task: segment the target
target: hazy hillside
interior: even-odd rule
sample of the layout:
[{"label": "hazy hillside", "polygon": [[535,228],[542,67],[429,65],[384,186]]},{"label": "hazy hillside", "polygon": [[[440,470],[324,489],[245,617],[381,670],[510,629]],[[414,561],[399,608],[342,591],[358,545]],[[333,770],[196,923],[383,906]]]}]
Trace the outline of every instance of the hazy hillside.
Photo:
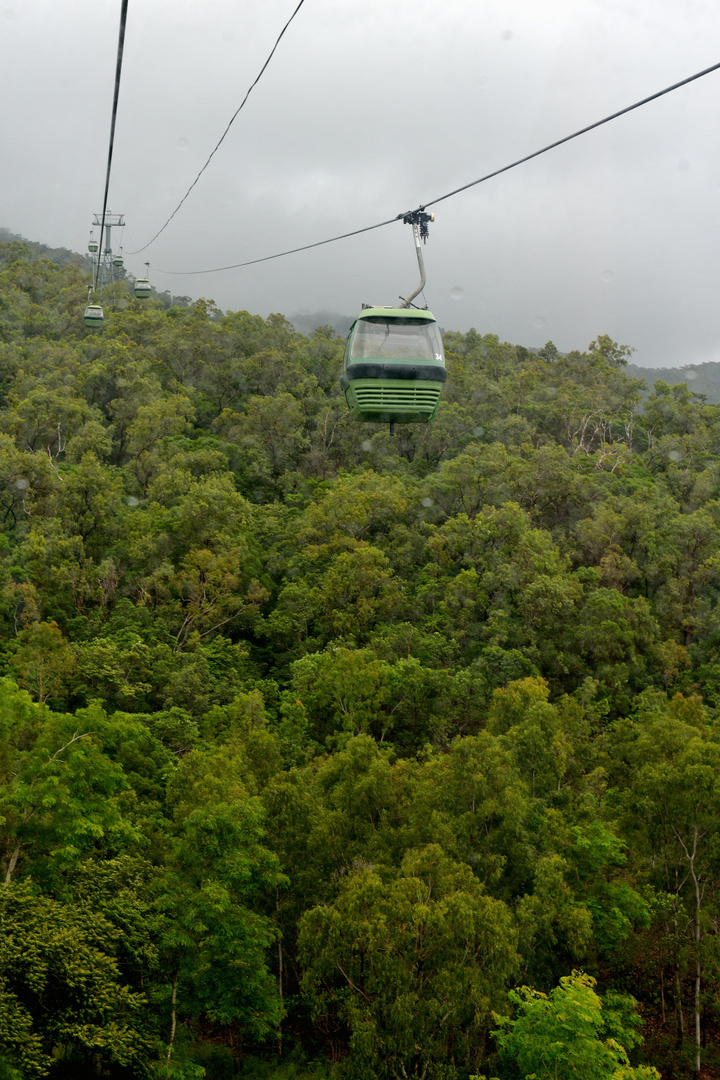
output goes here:
[{"label": "hazy hillside", "polygon": [[627,372],[637,378],[643,378],[647,384],[648,392],[651,392],[656,381],[661,380],[671,385],[685,384],[692,393],[705,395],[709,403],[716,404],[720,403],[720,362],[709,362],[701,364],[684,366],[676,368],[646,368],[631,364],[627,364]]},{"label": "hazy hillside", "polygon": [[60,266],[73,265],[78,267],[90,274],[92,270],[91,260],[87,254],[80,254],[65,248],[51,248],[44,244],[28,240],[20,235],[16,234],[5,228],[0,227],[0,243],[19,242],[26,245],[32,258],[46,258]]},{"label": "hazy hillside", "polygon": [[332,327],[335,332],[342,337],[346,337],[356,316],[349,316],[327,311],[320,311],[311,313],[299,313],[289,316],[289,320],[300,333],[310,335],[317,327],[326,325]]}]

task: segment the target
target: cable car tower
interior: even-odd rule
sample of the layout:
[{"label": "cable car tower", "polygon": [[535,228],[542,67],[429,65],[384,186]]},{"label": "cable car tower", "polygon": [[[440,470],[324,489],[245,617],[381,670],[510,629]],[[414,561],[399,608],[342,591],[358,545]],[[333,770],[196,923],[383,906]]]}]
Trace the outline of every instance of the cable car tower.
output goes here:
[{"label": "cable car tower", "polygon": [[112,229],[125,227],[124,214],[113,214],[109,209],[105,214],[104,228],[101,214],[94,214],[93,219],[93,226],[101,227],[101,235],[103,239],[103,251],[98,250],[98,244],[92,231],[88,247],[93,263],[93,291],[101,294],[104,287],[113,283],[120,276],[116,272],[124,266],[121,253],[114,254],[112,248]]}]

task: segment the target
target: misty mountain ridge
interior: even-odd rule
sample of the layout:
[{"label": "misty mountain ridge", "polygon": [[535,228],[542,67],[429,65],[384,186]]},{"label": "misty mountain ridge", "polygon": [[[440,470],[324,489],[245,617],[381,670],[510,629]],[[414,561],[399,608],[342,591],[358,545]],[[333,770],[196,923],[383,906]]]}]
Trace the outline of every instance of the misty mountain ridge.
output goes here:
[{"label": "misty mountain ridge", "polygon": [[18,242],[24,245],[29,249],[32,258],[46,258],[60,266],[75,265],[89,273],[92,271],[92,262],[88,255],[80,254],[64,247],[52,248],[47,245],[34,241],[29,240],[20,234],[15,233],[5,227],[0,227],[0,243]]},{"label": "misty mountain ridge", "polygon": [[289,316],[288,320],[298,332],[310,337],[316,328],[325,325],[331,326],[339,336],[346,337],[356,316],[350,316],[325,310],[314,312],[296,313]]},{"label": "misty mountain ridge", "polygon": [[643,378],[647,385],[647,394],[651,392],[656,381],[662,381],[671,385],[686,384],[693,393],[705,396],[710,404],[720,404],[720,362],[711,361],[706,363],[669,368],[652,368],[629,364],[625,368],[626,373],[636,378]]}]

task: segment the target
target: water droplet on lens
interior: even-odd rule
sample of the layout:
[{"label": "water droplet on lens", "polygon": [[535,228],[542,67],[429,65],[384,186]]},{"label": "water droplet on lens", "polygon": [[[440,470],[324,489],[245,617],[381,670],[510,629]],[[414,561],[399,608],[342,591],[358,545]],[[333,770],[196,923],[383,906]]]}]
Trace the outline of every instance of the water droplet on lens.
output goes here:
[{"label": "water droplet on lens", "polygon": [[429,497],[425,497],[421,500],[423,507],[429,508],[434,504],[434,500]]},{"label": "water droplet on lens", "polygon": [[134,496],[130,496],[126,499],[128,507],[135,507],[139,505],[140,499]]},{"label": "water droplet on lens", "polygon": [[15,486],[20,490],[24,490],[28,488],[29,483],[26,479],[22,478],[18,478],[15,482]]},{"label": "water droplet on lens", "polygon": [[681,159],[678,163],[678,167],[679,171],[685,172],[690,170],[690,162],[686,159]]},{"label": "water droplet on lens", "polygon": [[484,427],[478,426],[473,429],[473,434],[478,437],[482,437],[484,435],[485,431]]},{"label": "water droplet on lens", "polygon": [[693,370],[689,370],[684,373],[685,379],[689,381],[695,380],[697,377],[697,372]]},{"label": "water droplet on lens", "polygon": [[546,388],[546,393],[548,397],[553,397],[557,395],[557,388],[551,386]]},{"label": "water droplet on lens", "polygon": [[607,270],[602,273],[601,278],[602,282],[610,282],[614,279],[614,274],[611,270]]},{"label": "water droplet on lens", "polygon": [[372,450],[372,442],[369,440],[364,440],[361,444],[361,449],[366,452]]},{"label": "water droplet on lens", "polygon": [[682,455],[678,450],[673,450],[668,453],[668,457],[671,461],[676,462],[680,461],[682,459]]},{"label": "water droplet on lens", "polygon": [[545,327],[546,321],[544,317],[540,316],[536,316],[533,322],[533,326],[537,329],[541,329]]},{"label": "water droplet on lens", "polygon": [[450,295],[453,300],[460,300],[464,297],[464,292],[463,288],[459,286],[455,286],[450,290]]},{"label": "water droplet on lens", "polygon": [[180,149],[185,149],[189,146],[189,141],[186,137],[182,137],[178,139],[177,144]]},{"label": "water droplet on lens", "polygon": [[507,41],[511,40],[515,34],[510,30],[504,30],[501,35],[502,40]]}]

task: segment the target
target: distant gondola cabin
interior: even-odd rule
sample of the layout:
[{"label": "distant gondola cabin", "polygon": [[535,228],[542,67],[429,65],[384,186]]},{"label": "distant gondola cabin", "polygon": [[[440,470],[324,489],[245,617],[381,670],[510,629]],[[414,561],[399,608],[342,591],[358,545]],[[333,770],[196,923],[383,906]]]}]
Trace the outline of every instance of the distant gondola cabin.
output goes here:
[{"label": "distant gondola cabin", "polygon": [[134,287],[134,295],[136,298],[143,299],[149,298],[151,294],[151,287],[149,279],[136,279]]},{"label": "distant gondola cabin", "polygon": [[91,304],[86,307],[84,313],[83,320],[85,328],[98,330],[102,328],[104,319],[103,308],[97,304]]},{"label": "distant gondola cabin", "polygon": [[340,381],[352,418],[358,421],[376,423],[425,423],[431,420],[437,408],[446,373],[442,340],[435,318],[429,311],[388,308],[367,307],[352,325],[346,344]]}]

